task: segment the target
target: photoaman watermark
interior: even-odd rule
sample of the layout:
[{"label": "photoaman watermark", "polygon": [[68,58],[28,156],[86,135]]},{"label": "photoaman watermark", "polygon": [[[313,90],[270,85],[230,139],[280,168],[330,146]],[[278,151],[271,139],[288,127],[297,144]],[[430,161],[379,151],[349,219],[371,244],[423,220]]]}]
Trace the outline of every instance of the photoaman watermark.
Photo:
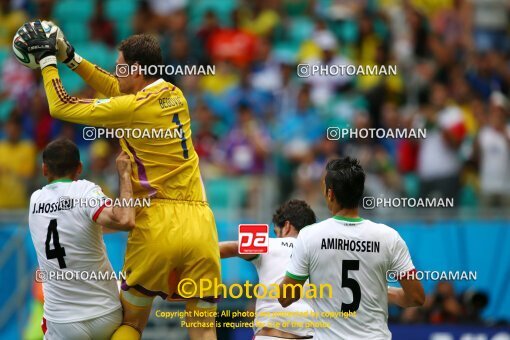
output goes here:
[{"label": "photoaman watermark", "polygon": [[290,297],[295,298],[297,297],[309,299],[322,298],[332,298],[333,294],[332,284],[324,283],[317,285],[311,283],[307,283],[303,285],[284,284],[281,290],[279,284],[274,283],[268,285],[261,283],[254,284],[246,280],[243,284],[237,283],[228,285],[221,283],[215,278],[214,280],[206,279],[200,279],[198,282],[190,278],[180,280],[177,289],[177,293],[184,298],[191,298],[196,297],[201,298],[213,296],[221,296],[225,298],[231,298],[235,299],[244,298],[270,299],[287,298],[290,291]]}]

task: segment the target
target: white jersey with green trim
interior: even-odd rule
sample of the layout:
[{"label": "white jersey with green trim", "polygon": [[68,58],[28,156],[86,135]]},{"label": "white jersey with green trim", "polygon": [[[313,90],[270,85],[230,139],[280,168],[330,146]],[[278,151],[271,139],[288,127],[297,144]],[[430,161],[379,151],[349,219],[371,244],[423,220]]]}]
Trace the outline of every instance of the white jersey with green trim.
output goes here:
[{"label": "white jersey with green trim", "polygon": [[29,227],[40,269],[35,278],[43,282],[44,302],[44,318],[54,323],[70,323],[93,319],[110,313],[120,308],[119,293],[115,275],[107,255],[101,227],[95,221],[105,206],[106,197],[98,186],[86,180],[57,180],[34,192],[30,198]]},{"label": "white jersey with green trim", "polygon": [[[300,336],[308,336],[313,335],[313,330],[309,327],[305,327],[307,323],[313,322],[312,316],[313,310],[306,301],[302,299],[285,309],[281,306],[276,298],[270,297],[268,293],[266,298],[257,299],[256,304],[256,314],[254,328],[256,334],[262,327],[262,325],[273,325],[267,327],[276,329]],[[296,238],[292,237],[287,237],[283,238],[269,238],[268,252],[264,254],[259,254],[256,258],[251,261],[256,268],[260,283],[268,287],[267,291],[270,291],[272,286],[280,283],[285,275],[285,272],[290,262],[292,252]],[[292,322],[296,325],[303,325],[296,327],[289,327]],[[282,327],[286,323],[290,324],[286,327]]]},{"label": "white jersey with green trim", "polygon": [[[351,340],[362,339],[392,339],[387,324],[388,313],[387,282],[387,271],[406,272],[414,269],[407,246],[396,230],[382,224],[378,224],[361,218],[346,218],[334,215],[334,217],[307,227],[301,230],[294,246],[291,262],[287,270],[287,276],[301,280],[309,278],[311,284],[329,284],[332,288],[332,298],[315,298],[310,301],[315,312],[319,313],[318,324],[329,325],[329,327],[316,327],[314,339],[347,339]],[[347,312],[341,317],[332,317],[343,311]]]}]

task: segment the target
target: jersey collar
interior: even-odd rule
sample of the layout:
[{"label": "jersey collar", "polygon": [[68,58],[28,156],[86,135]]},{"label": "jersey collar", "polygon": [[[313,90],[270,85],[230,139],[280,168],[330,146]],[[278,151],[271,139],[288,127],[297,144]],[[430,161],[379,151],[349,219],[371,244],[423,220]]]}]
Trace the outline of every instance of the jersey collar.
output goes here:
[{"label": "jersey collar", "polygon": [[362,222],[364,219],[360,217],[353,218],[351,217],[347,217],[335,215],[333,218],[340,221],[353,223],[358,222]]},{"label": "jersey collar", "polygon": [[164,82],[164,79],[160,78],[158,80],[154,81],[155,82],[149,84],[141,90],[143,91],[151,87],[158,85],[163,82]]},{"label": "jersey collar", "polygon": [[48,184],[51,184],[63,182],[74,182],[71,179],[67,178],[61,178],[54,180]]}]

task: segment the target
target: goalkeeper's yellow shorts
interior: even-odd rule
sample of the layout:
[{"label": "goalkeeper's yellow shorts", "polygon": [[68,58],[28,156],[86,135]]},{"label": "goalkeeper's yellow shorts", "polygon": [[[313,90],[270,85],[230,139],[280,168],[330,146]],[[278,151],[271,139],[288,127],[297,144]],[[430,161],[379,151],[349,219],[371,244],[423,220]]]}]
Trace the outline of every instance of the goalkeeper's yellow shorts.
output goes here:
[{"label": "goalkeeper's yellow shorts", "polygon": [[[179,296],[177,286],[182,279],[193,280],[199,286],[201,278],[213,282],[221,283],[219,243],[213,214],[207,202],[195,201],[182,201],[162,199],[152,199],[150,207],[144,207],[137,212],[135,228],[129,234],[124,265],[125,280],[122,285],[123,291],[132,288],[148,296],[154,296],[158,295],[167,300],[187,298],[192,296]],[[195,297],[199,297],[201,293],[205,300],[215,301],[215,289],[211,287],[202,291],[198,290]],[[186,293],[190,292],[189,286]]]}]

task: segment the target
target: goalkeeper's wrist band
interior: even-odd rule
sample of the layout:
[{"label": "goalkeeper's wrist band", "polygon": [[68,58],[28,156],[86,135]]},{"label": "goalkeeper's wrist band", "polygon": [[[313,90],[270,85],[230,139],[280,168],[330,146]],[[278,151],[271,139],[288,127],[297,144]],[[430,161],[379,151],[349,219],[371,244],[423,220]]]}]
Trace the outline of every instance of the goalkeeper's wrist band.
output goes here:
[{"label": "goalkeeper's wrist band", "polygon": [[74,56],[68,61],[64,61],[64,62],[71,70],[75,70],[79,65],[82,62],[83,58],[79,55],[76,53],[74,53]]},{"label": "goalkeeper's wrist band", "polygon": [[41,68],[41,70],[48,66],[52,66],[50,65],[56,66],[57,64],[57,60],[56,56],[52,55],[42,58],[39,62],[39,64]]}]

